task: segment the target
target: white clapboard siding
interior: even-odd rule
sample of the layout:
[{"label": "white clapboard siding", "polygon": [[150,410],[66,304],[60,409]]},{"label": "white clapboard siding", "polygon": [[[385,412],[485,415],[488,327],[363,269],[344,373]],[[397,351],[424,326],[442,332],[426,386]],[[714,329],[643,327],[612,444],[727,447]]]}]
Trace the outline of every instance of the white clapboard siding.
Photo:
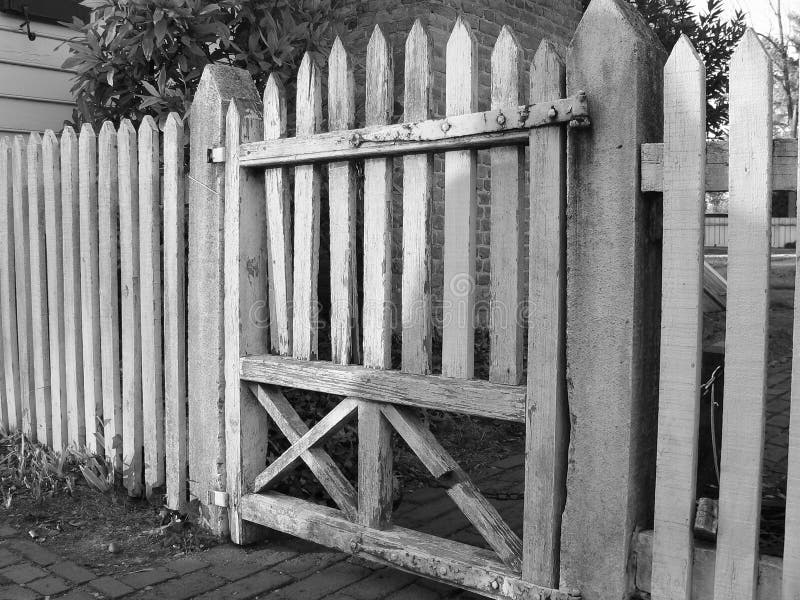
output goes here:
[{"label": "white clapboard siding", "polygon": [[[431,249],[430,228],[433,170],[433,157],[429,153],[403,157],[403,222],[402,227],[403,245],[402,300],[402,370],[410,373],[427,374],[431,369],[432,320],[431,315]],[[428,119],[431,115],[431,99],[433,80],[432,66],[433,52],[431,42],[420,21],[416,20],[406,40],[405,53],[404,122],[413,122]]]},{"label": "white clapboard siding", "polygon": [[769,286],[772,141],[772,67],[768,56],[754,31],[748,29],[732,56],[730,73],[730,159],[729,256],[726,330],[725,383],[719,514],[714,596],[715,600],[753,600],[756,596],[759,550],[762,460],[763,451]]},{"label": "white clapboard siding", "polygon": [[652,594],[654,600],[690,600],[692,587],[693,539],[700,396],[700,376],[702,360],[703,230],[705,194],[705,66],[686,36],[681,36],[664,68],[664,183],[662,321],[657,470],[653,559]]},{"label": "white clapboard siding", "polygon": [[[442,354],[442,374],[449,377],[472,378],[474,370],[475,255],[477,200],[476,180],[477,158],[475,150],[458,150],[445,153],[445,186],[443,311]],[[446,52],[446,111],[448,116],[476,112],[478,73],[477,43],[466,21],[459,16],[448,41]]]}]

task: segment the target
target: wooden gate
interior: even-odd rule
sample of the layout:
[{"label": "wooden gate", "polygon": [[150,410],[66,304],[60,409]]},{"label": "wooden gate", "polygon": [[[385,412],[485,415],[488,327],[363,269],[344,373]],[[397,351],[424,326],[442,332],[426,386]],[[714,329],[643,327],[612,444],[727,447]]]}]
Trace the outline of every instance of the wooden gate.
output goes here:
[{"label": "wooden gate", "polygon": [[[406,40],[404,123],[389,124],[394,102],[391,52],[379,28],[374,31],[366,54],[366,128],[354,129],[354,83],[349,57],[338,39],[328,60],[328,133],[321,133],[322,95],[321,73],[307,54],[297,78],[296,137],[287,137],[285,93],[276,78],[270,78],[262,100],[232,100],[227,114],[225,148],[210,149],[209,161],[225,163],[224,268],[226,465],[231,539],[243,544],[257,536],[259,524],[492,597],[565,599],[579,596],[578,591],[557,591],[560,527],[565,491],[566,421],[564,359],[565,128],[589,126],[586,94],[565,97],[565,69],[553,45],[543,41],[532,62],[530,103],[519,106],[522,52],[509,28],[502,31],[492,56],[492,111],[477,112],[477,57],[474,36],[459,18],[447,45],[447,118],[430,119],[432,45],[419,21]],[[420,407],[522,422],[527,424],[524,536],[520,539],[418,416]],[[406,442],[490,546],[490,551],[392,525],[392,430]],[[491,372],[489,381],[474,379],[476,149],[492,147],[492,310],[506,313],[491,323]],[[432,374],[431,240],[432,155],[436,151],[445,155],[444,277],[442,374]],[[402,370],[391,370],[392,156],[403,155]],[[320,230],[320,163],[328,163],[331,290],[330,335],[332,362],[318,360],[318,286]],[[338,510],[270,490],[300,460],[307,465],[338,506]],[[359,438],[358,483],[350,483],[321,444],[357,416]],[[309,429],[284,395],[281,388],[297,388],[342,396],[338,405]],[[530,147],[529,298],[522,297],[523,234],[519,218],[524,186],[524,143]],[[355,161],[364,159],[363,296],[357,294]],[[292,445],[283,455],[266,465],[267,415]],[[523,368],[523,327],[519,309],[529,305],[527,380]],[[358,338],[358,310],[363,311],[363,345]],[[294,200],[290,202],[289,168],[294,168]],[[361,348],[364,364],[354,364]]]}]

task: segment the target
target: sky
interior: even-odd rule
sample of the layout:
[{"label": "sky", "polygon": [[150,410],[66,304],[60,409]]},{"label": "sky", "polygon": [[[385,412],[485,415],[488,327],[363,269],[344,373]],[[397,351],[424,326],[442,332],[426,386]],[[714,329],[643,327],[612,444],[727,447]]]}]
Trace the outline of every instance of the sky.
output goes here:
[{"label": "sky", "polygon": [[[723,0],[727,13],[732,14],[735,10],[740,9],[747,13],[750,26],[754,28],[757,32],[766,34],[770,32],[771,27],[776,27],[775,17],[769,4],[769,0]],[[782,0],[782,12],[787,14],[791,11],[800,12],[800,0]],[[695,0],[695,10],[701,9],[707,3],[703,0]]]}]

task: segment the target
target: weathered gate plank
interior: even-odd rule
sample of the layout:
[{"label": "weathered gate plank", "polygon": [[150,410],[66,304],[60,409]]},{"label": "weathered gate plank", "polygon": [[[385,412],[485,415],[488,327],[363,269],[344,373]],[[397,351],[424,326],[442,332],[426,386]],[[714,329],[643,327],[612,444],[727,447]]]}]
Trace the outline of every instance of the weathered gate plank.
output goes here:
[{"label": "weathered gate plank", "polygon": [[682,36],[673,49],[664,69],[664,146],[665,150],[663,240],[661,361],[659,400],[658,444],[653,555],[653,600],[690,600],[692,587],[693,539],[693,520],[695,501],[702,353],[703,246],[705,197],[705,134],[706,115],[705,68],[701,59],[686,36]]},{"label": "weathered gate plank", "polygon": [[[442,351],[442,374],[449,377],[472,378],[474,370],[475,254],[475,246],[477,203],[476,176],[476,152],[471,149],[445,153],[445,204],[443,261],[444,265]],[[477,111],[478,62],[476,41],[465,19],[459,17],[448,40],[446,52],[446,111],[448,116],[468,113]]]},{"label": "weathered gate plank", "polygon": [[761,495],[761,483],[765,414],[765,397],[769,292],[772,141],[772,73],[770,60],[754,31],[748,30],[732,56],[730,72],[730,171],[728,300],[726,324],[725,387],[719,516],[714,596],[716,600],[752,600],[756,595]]}]

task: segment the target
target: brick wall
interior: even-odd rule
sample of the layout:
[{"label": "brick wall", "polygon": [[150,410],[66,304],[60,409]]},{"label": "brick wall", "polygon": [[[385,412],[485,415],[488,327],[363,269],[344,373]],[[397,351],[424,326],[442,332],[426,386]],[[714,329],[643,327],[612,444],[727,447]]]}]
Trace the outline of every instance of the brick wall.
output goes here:
[{"label": "brick wall", "polygon": [[[404,49],[406,37],[416,19],[420,19],[431,37],[434,54],[433,117],[445,116],[445,47],[452,27],[458,15],[463,15],[474,33],[478,44],[479,84],[478,109],[490,109],[490,57],[496,39],[504,25],[511,27],[524,50],[526,71],[522,79],[524,101],[528,98],[527,68],[541,40],[547,38],[563,48],[569,41],[581,17],[581,0],[386,0],[347,0],[345,26],[348,31],[348,49],[354,58],[358,90],[357,105],[363,108],[364,63],[367,43],[375,25],[380,25],[392,45],[395,71],[395,121],[402,120]],[[490,274],[489,238],[491,207],[491,171],[487,151],[480,151],[478,158],[477,254],[476,258],[478,325],[485,326],[488,321],[489,278]],[[432,225],[433,290],[434,318],[439,323],[443,271],[442,254],[444,215],[444,155],[436,155],[434,159],[434,179]],[[395,178],[393,272],[396,297],[398,302],[401,269],[402,219],[402,172],[396,168]],[[363,113],[357,116],[357,123],[363,123]]]}]

